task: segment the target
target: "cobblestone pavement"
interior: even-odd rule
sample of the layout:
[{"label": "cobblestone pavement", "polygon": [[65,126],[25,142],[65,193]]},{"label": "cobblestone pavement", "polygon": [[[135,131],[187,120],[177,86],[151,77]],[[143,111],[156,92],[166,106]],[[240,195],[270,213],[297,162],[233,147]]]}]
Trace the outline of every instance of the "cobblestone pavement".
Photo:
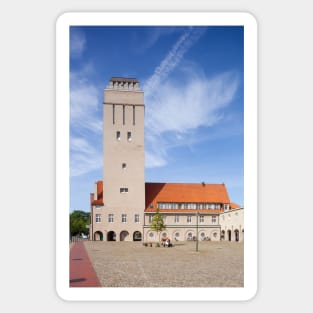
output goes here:
[{"label": "cobblestone pavement", "polygon": [[146,247],[140,242],[115,242],[93,241],[86,241],[84,244],[92,264],[103,288],[104,287],[243,287],[244,281],[244,244],[236,242],[199,242],[199,252],[196,251],[196,242],[179,242],[174,244],[174,247],[168,248],[152,246],[154,247]]}]

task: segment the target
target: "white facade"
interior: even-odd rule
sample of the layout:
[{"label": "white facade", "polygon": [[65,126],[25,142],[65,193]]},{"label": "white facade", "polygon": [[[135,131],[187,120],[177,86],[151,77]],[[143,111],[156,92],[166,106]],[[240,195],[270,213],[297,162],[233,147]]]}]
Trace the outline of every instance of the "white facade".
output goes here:
[{"label": "white facade", "polygon": [[223,240],[232,241],[243,241],[244,239],[244,208],[239,208],[237,209],[229,210],[225,212],[220,214],[221,235],[221,239]]}]

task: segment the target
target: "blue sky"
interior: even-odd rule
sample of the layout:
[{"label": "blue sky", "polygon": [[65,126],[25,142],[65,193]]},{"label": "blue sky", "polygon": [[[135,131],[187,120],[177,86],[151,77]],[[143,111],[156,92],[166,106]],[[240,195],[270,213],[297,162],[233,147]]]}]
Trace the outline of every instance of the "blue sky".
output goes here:
[{"label": "blue sky", "polygon": [[243,91],[243,69],[244,64],[243,27],[238,26],[178,27],[144,27],[76,26],[70,28],[70,211],[77,210],[90,211],[89,198],[94,189],[94,183],[102,178],[102,161],[103,91],[112,77],[130,77],[138,79],[145,96],[145,181],[152,182],[226,183],[231,201],[244,205],[243,183],[244,167],[244,137],[243,120],[244,116]]}]

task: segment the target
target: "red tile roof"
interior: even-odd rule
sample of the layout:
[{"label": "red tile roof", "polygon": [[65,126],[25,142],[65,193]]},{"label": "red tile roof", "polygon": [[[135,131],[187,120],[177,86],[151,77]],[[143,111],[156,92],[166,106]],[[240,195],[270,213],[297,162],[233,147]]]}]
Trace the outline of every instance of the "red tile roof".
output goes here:
[{"label": "red tile roof", "polygon": [[208,184],[202,183],[198,184],[186,183],[146,183],[145,186],[146,210],[150,208],[151,204],[155,209],[157,206],[157,202],[164,202],[187,203],[225,203],[229,204],[230,202],[226,187],[224,184]]},{"label": "red tile roof", "polygon": [[231,201],[230,206],[231,209],[236,209],[240,208],[240,205],[239,205],[235,203],[232,203]]},{"label": "red tile roof", "polygon": [[[222,203],[230,204],[228,193],[224,184],[186,183],[145,183],[146,212],[152,212],[156,209],[150,209],[150,205],[156,208],[158,202],[187,203]],[[103,181],[97,181],[97,200],[93,200],[93,195],[91,198],[91,205],[103,205]],[[211,212],[219,213],[219,210],[200,210],[204,213]],[[240,206],[234,203],[231,203],[231,208],[239,208]],[[194,212],[194,210],[185,210],[179,209],[178,212]],[[161,212],[169,211],[174,213],[177,210],[173,209],[166,210],[166,209]]]},{"label": "red tile roof", "polygon": [[[103,205],[103,181],[98,181],[96,182],[97,186],[97,200],[91,200],[91,205]],[[90,194],[93,195],[94,195],[94,193]]]}]

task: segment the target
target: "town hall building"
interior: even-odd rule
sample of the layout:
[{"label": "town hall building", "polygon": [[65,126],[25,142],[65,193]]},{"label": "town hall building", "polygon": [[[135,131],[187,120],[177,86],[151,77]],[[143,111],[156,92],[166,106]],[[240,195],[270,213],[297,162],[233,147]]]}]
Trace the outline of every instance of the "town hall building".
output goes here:
[{"label": "town hall building", "polygon": [[[145,182],[144,117],[145,113],[144,94],[140,87],[137,79],[113,77],[104,91],[103,156],[103,179],[95,183],[94,192],[90,194],[91,217],[90,234],[90,240],[117,241],[135,241],[154,242],[166,237],[174,241],[197,240],[208,240],[217,241],[221,240],[236,241],[243,241],[244,235],[244,209],[230,200],[225,184],[187,183]],[[162,216],[166,229],[159,234],[150,228],[150,223],[157,210]]]}]

